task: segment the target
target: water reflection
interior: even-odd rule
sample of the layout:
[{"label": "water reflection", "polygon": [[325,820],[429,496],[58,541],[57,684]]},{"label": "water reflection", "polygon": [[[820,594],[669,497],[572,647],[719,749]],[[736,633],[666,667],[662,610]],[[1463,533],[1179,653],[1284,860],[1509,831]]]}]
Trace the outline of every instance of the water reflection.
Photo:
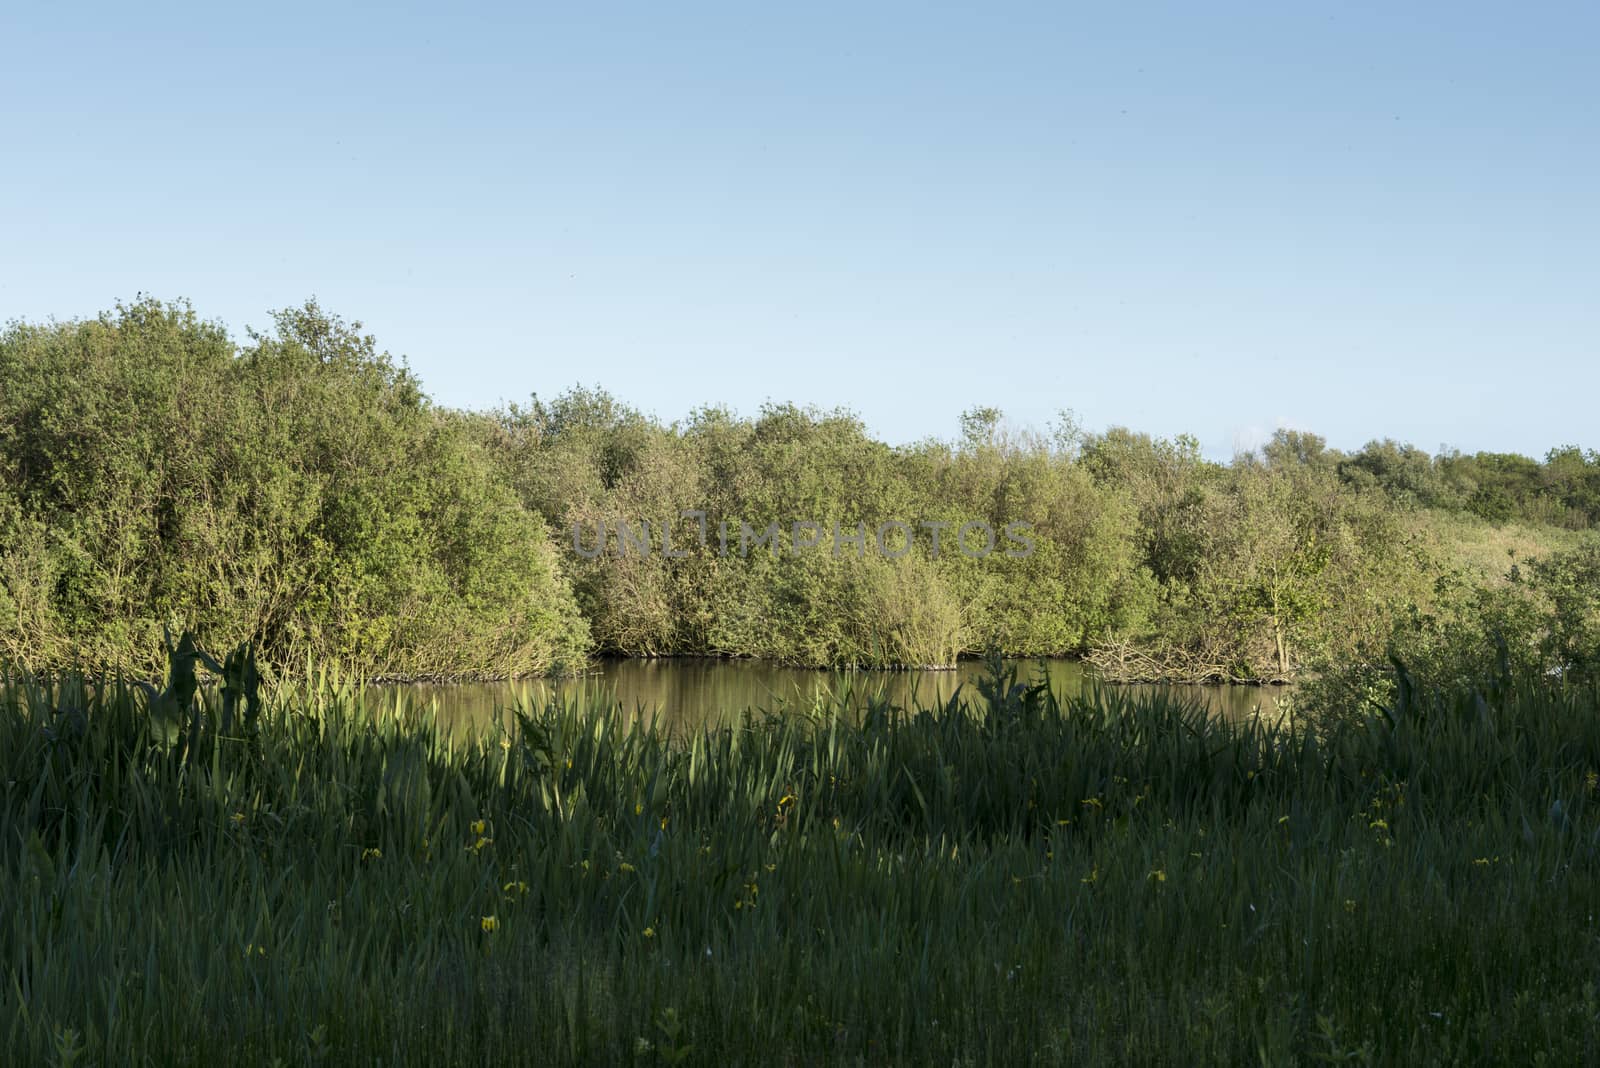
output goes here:
[{"label": "water reflection", "polygon": [[[842,695],[856,708],[864,707],[869,697],[880,696],[899,706],[944,704],[960,686],[963,694],[979,699],[974,683],[986,670],[982,661],[963,661],[956,670],[932,672],[830,672],[783,667],[757,661],[682,658],[655,660],[615,660],[599,662],[594,673],[574,679],[440,685],[420,684],[401,687],[411,707],[433,706],[445,724],[471,729],[489,725],[498,713],[514,703],[539,704],[553,698],[601,699],[675,731],[736,721],[745,709],[781,712],[833,706]],[[1220,716],[1232,719],[1275,714],[1278,689],[1271,687],[1178,685],[1129,687],[1135,691],[1166,690],[1188,696]],[[1018,661],[1019,679],[1031,681],[1046,673],[1057,694],[1076,695],[1086,683],[1084,667],[1074,660]]]}]

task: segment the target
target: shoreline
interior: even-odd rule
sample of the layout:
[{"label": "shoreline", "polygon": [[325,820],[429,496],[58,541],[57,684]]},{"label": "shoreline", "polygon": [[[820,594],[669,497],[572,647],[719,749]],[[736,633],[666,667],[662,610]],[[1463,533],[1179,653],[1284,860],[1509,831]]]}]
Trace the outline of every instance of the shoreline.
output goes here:
[{"label": "shoreline", "polygon": [[[561,681],[603,676],[608,666],[621,663],[702,662],[713,664],[744,663],[778,669],[817,673],[850,672],[895,674],[948,673],[960,671],[963,665],[983,662],[983,656],[965,656],[950,664],[906,665],[826,665],[793,663],[756,657],[693,653],[644,656],[603,656],[592,660],[584,670],[561,674],[427,673],[416,675],[387,674],[366,677],[362,684],[380,686],[502,684],[533,681]],[[1273,678],[1187,678],[1175,675],[1131,678],[1112,678],[1097,674],[1094,681],[1107,686],[1192,686],[1215,687],[1241,686],[1282,689],[1294,686],[1294,680]],[[1065,662],[1084,665],[1086,671],[1093,672],[1094,666],[1083,656],[1001,656],[1006,663]]]}]

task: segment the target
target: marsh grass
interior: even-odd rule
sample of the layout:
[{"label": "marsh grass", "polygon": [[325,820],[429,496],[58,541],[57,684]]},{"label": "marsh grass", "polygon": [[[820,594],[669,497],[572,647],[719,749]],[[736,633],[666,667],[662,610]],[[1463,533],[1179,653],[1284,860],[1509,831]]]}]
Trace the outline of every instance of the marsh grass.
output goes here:
[{"label": "marsh grass", "polygon": [[[0,1039],[14,1063],[930,1063],[1315,1063],[1588,1062],[1600,1055],[1597,694],[1513,679],[1487,695],[1406,692],[1405,705],[1316,734],[1289,723],[1221,722],[1176,699],[1110,690],[1055,694],[997,666],[982,701],[905,711],[877,702],[862,717],[826,708],[676,736],[600,702],[517,707],[507,728],[452,736],[424,709],[325,678],[277,692],[254,721],[192,759],[159,728],[146,693],[111,678],[26,677],[0,698]],[[220,694],[200,689],[205,722],[220,723]]]}]

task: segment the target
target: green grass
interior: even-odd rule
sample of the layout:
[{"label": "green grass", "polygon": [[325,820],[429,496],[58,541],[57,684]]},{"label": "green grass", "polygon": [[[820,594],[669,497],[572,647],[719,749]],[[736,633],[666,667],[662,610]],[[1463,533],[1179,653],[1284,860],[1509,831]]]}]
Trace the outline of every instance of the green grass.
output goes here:
[{"label": "green grass", "polygon": [[1504,585],[1509,568],[1515,563],[1572,550],[1600,539],[1600,534],[1592,530],[1574,531],[1555,526],[1521,522],[1491,523],[1473,516],[1430,511],[1416,513],[1419,531],[1441,560],[1455,564],[1482,584],[1493,587]]},{"label": "green grass", "polygon": [[1214,721],[1182,703],[1109,691],[1060,696],[998,677],[988,715],[966,707],[768,720],[670,739],[607,707],[532,707],[509,734],[451,739],[424,713],[326,686],[269,700],[251,737],[174,744],[147,714],[144,694],[113,681],[24,679],[0,696],[0,1038],[11,1063],[703,1063],[1323,1063],[1593,1062],[1600,1054],[1600,794],[1600,695],[1508,680],[1485,695],[1408,695],[1407,707],[1319,738],[1287,726]]}]

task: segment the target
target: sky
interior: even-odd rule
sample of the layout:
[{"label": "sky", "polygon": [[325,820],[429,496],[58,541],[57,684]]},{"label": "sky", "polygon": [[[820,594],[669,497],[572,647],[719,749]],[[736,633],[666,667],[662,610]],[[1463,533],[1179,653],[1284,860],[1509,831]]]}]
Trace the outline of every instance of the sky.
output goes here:
[{"label": "sky", "polygon": [[766,401],[849,407],[890,443],[956,435],[962,410],[994,405],[1016,426],[1044,428],[1065,408],[1092,432],[1116,424],[1163,436],[1192,433],[1215,459],[1258,445],[1281,426],[1317,432],[1342,449],[1387,436],[1426,447],[1542,453],[1566,442],[1600,448],[1600,62],[1600,6],[1588,3],[665,4],[59,4],[10,0],[0,14],[0,321],[88,318],[142,294],[187,301],[239,337],[307,298],[364,326],[446,405],[481,408],[595,385],[669,423],[708,403],[755,415]]}]

